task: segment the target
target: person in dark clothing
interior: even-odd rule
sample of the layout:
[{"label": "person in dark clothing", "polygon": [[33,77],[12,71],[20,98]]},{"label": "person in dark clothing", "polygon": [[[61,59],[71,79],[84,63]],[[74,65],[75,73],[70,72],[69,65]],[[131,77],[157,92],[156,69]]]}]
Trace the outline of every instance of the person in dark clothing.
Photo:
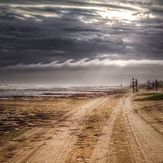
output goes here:
[{"label": "person in dark clothing", "polygon": [[157,78],[155,81],[155,89],[157,92],[159,84]]},{"label": "person in dark clothing", "polygon": [[138,92],[138,81],[139,80],[135,79],[135,84],[136,92]]},{"label": "person in dark clothing", "polygon": [[135,81],[133,77],[132,81],[132,85],[133,93],[135,93]]},{"label": "person in dark clothing", "polygon": [[152,81],[152,90],[155,90],[155,81]]}]

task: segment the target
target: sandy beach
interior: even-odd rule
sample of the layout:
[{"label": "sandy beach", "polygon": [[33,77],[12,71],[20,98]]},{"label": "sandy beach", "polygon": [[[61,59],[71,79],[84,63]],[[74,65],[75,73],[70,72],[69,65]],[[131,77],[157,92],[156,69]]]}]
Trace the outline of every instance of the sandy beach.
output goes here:
[{"label": "sandy beach", "polygon": [[163,162],[163,130],[162,126],[163,120],[163,109],[163,100],[148,100],[147,97],[152,96],[148,93],[131,94],[127,89],[121,90],[120,89],[107,92],[94,92],[94,94],[81,94],[62,97],[51,96],[25,97],[12,97],[0,100],[1,115],[0,120],[0,162],[17,163],[55,163],[86,163],[129,162],[154,162],[152,163]]},{"label": "sandy beach", "polygon": [[113,1],[101,0],[0,0],[0,163],[163,163],[163,0],[115,0]]}]

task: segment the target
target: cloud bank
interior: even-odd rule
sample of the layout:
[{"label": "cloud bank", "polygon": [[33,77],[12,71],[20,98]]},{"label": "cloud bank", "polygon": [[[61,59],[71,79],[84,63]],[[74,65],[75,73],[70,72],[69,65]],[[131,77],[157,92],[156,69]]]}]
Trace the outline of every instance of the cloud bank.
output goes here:
[{"label": "cloud bank", "polygon": [[49,63],[43,64],[45,63],[31,64],[26,65],[24,64],[19,64],[12,66],[6,66],[5,69],[8,70],[51,70],[60,69],[58,70],[67,69],[65,70],[72,69],[90,69],[103,68],[116,67],[120,68],[127,67],[137,67],[156,66],[161,66],[163,69],[163,60],[115,60],[105,59],[101,60],[97,59],[93,59],[91,60],[87,58],[77,61],[73,60],[73,59],[65,61],[66,62],[60,63],[57,61],[56,61]]},{"label": "cloud bank", "polygon": [[[134,75],[134,72],[147,74],[151,71],[150,76],[161,78],[161,72],[163,60],[163,2],[160,0],[135,0],[133,4],[133,0],[116,0],[112,2],[103,0],[99,1],[95,0],[90,1],[82,0],[61,0],[57,2],[53,0],[40,0],[36,1],[32,0],[1,0],[0,5],[0,74],[3,78],[0,82],[25,81],[28,77],[27,72],[31,75],[44,70],[44,76],[48,76],[54,69],[56,77],[62,70],[63,77],[62,81],[68,82],[71,75],[71,80],[78,83],[73,75],[79,73],[83,74],[90,73],[96,70],[100,70],[96,75],[109,70],[114,73],[121,75],[119,70],[122,70],[129,75],[126,79]],[[52,79],[57,83],[59,80]],[[144,80],[150,78],[145,76]],[[3,72],[8,70],[7,74]],[[12,74],[8,71],[12,70]],[[120,82],[120,78],[116,81]],[[69,76],[64,75],[69,73]]]}]

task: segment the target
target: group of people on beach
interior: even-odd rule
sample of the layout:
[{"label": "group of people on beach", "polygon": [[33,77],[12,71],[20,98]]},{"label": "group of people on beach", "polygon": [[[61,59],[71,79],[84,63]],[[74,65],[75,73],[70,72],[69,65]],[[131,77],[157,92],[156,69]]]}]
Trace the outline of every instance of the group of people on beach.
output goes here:
[{"label": "group of people on beach", "polygon": [[157,79],[156,79],[153,81],[148,80],[146,84],[147,86],[147,90],[156,90],[157,92],[159,85],[159,83]]},{"label": "group of people on beach", "polygon": [[[157,91],[159,86],[159,83],[157,79],[156,79],[153,81],[148,80],[146,84],[147,91],[148,90],[153,90]],[[137,78],[133,78],[131,84],[132,89],[133,93],[140,91],[139,90],[138,82]]]}]

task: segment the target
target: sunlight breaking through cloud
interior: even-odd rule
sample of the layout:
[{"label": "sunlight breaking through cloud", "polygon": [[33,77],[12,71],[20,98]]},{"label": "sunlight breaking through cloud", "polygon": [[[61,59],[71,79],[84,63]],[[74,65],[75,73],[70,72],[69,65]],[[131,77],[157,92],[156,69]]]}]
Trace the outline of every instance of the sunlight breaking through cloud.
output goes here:
[{"label": "sunlight breaking through cloud", "polygon": [[[27,74],[32,74],[44,71],[46,77],[54,71],[60,71],[55,76],[59,75],[62,70],[63,76],[63,82],[66,82],[65,74],[69,74],[68,79],[72,74],[80,74],[82,70],[84,74],[88,74],[88,81],[93,72],[97,71],[96,76],[100,77],[105,72],[119,75],[126,74],[126,78],[135,73],[133,72],[145,74],[156,76],[163,76],[161,72],[163,61],[163,41],[162,37],[163,33],[163,5],[162,1],[144,0],[130,0],[118,0],[112,1],[100,0],[102,1],[94,0],[62,0],[58,1],[48,0],[36,0],[38,1],[28,0],[21,1],[19,0],[2,0],[0,4],[0,73],[1,77],[0,82],[7,81],[19,80],[19,78],[25,79]],[[108,79],[114,78],[108,74]],[[12,74],[8,71],[12,70]],[[124,70],[123,74],[120,70]],[[6,70],[10,73],[5,73]],[[72,77],[73,81],[76,79]]]},{"label": "sunlight breaking through cloud", "polygon": [[19,64],[12,66],[8,66],[4,68],[7,69],[14,69],[23,70],[28,69],[26,70],[33,69],[60,69],[65,68],[69,69],[84,68],[90,69],[91,68],[104,67],[108,68],[109,67],[120,67],[137,66],[155,65],[163,65],[163,60],[118,60],[102,59],[104,60],[95,59],[91,60],[87,58],[77,61],[75,61],[72,59],[66,61],[62,63],[60,63],[57,61],[56,61],[49,63],[44,64],[44,63],[31,64],[27,65],[23,64]]}]

